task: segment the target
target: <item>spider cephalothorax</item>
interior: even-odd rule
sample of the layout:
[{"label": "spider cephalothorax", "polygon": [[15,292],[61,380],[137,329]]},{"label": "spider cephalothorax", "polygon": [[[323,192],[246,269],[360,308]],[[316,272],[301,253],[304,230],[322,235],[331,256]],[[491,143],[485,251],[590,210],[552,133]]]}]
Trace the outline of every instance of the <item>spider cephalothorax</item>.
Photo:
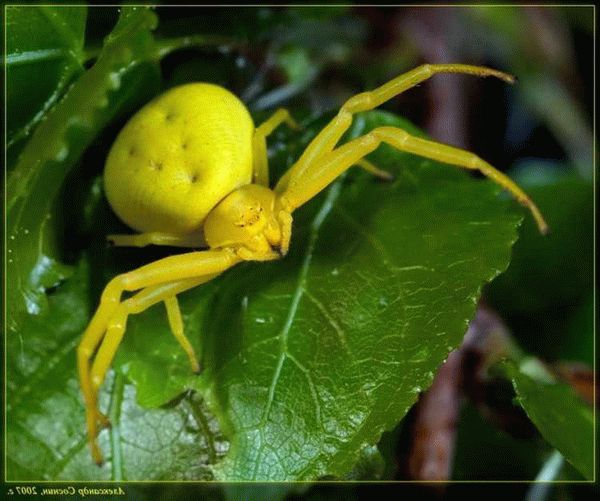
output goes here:
[{"label": "spider cephalothorax", "polygon": [[[462,73],[480,76],[493,76],[508,82],[515,80],[509,75],[489,68],[458,64],[422,65],[374,90],[351,97],[331,121],[316,135],[299,158],[271,190],[269,186],[266,138],[279,124],[286,123],[293,128],[297,127],[287,111],[281,109],[256,129],[249,114],[239,99],[221,87],[206,83],[189,84],[172,89],[147,105],[135,115],[120,133],[108,157],[105,172],[105,185],[109,201],[121,219],[133,228],[144,233],[133,235],[110,235],[108,239],[117,245],[142,246],[150,244],[208,249],[170,256],[113,278],[105,288],[98,307],[85,332],[78,349],[79,376],[85,401],[88,437],[94,460],[101,464],[102,455],[96,441],[97,431],[109,421],[98,409],[97,394],[125,332],[128,315],[141,312],[155,304],[164,302],[171,331],[189,357],[192,370],[200,372],[200,364],[184,331],[176,295],[210,280],[241,261],[267,261],[285,256],[290,243],[293,212],[320,192],[349,167],[356,165],[386,180],[390,175],[363,159],[383,142],[397,149],[466,169],[477,170],[507,190],[532,213],[542,233],[546,232],[547,226],[537,207],[512,180],[473,153],[412,135],[397,127],[379,127],[364,135],[338,146],[338,142],[350,127],[355,113],[371,109],[438,73]],[[136,292],[126,299],[122,298],[124,292]]]},{"label": "spider cephalothorax", "polygon": [[207,244],[211,248],[229,248],[236,249],[237,254],[244,259],[266,260],[279,258],[287,253],[290,238],[284,239],[284,235],[289,235],[291,230],[291,215],[279,206],[275,193],[267,187],[255,184],[249,184],[236,190],[224,198],[209,214],[204,225],[204,233]]}]

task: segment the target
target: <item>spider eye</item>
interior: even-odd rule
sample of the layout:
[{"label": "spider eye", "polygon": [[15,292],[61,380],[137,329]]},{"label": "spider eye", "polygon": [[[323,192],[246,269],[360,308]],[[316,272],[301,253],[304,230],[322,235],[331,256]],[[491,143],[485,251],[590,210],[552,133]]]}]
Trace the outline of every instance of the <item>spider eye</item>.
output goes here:
[{"label": "spider eye", "polygon": [[258,203],[256,205],[252,205],[245,207],[241,213],[238,221],[234,223],[237,226],[243,228],[247,226],[249,227],[257,224],[261,220],[263,209]]}]

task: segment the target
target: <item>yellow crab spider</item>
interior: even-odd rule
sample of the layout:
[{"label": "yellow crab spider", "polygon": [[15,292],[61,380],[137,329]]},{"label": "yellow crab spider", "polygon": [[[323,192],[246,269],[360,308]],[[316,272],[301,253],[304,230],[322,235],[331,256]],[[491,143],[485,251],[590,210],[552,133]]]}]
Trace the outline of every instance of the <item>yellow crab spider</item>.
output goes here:
[{"label": "yellow crab spider", "polygon": [[[358,94],[346,101],[337,114],[318,134],[272,190],[269,186],[266,138],[280,123],[298,127],[286,110],[279,110],[263,124],[255,128],[247,109],[232,93],[216,85],[193,83],[171,89],[141,109],[121,131],[108,156],[105,171],[105,186],[107,197],[116,214],[140,234],[108,236],[114,244],[123,246],[166,245],[207,249],[167,257],[113,278],[102,292],[99,306],[84,333],[77,352],[80,382],[85,403],[88,438],[94,460],[100,465],[103,457],[95,439],[100,428],[110,423],[98,409],[97,394],[125,332],[128,315],[140,313],[156,303],[164,302],[171,331],[188,356],[193,372],[200,372],[200,364],[185,334],[176,295],[212,279],[241,261],[265,261],[279,259],[287,254],[292,232],[292,213],[321,191],[352,165],[358,165],[383,178],[389,176],[363,159],[383,142],[397,149],[462,168],[477,170],[507,190],[531,212],[543,234],[548,228],[536,205],[512,180],[473,153],[411,135],[400,128],[384,126],[339,146],[338,142],[351,125],[355,113],[371,110],[397,95],[439,73],[458,73],[496,77],[512,84],[513,76],[489,68],[458,64],[421,65],[371,91]],[[139,291],[125,299],[123,293]]]}]

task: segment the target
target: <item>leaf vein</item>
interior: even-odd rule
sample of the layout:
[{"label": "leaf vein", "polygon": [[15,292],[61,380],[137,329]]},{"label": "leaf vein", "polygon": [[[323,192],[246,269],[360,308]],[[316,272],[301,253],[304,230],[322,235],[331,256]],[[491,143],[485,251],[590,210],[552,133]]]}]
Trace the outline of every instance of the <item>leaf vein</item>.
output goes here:
[{"label": "leaf vein", "polygon": [[374,235],[368,233],[360,223],[343,209],[337,206],[335,209],[336,214],[338,215],[353,227],[357,233],[358,233],[377,251],[382,255],[384,264],[388,265],[391,261],[390,257],[381,241],[373,236]]},{"label": "leaf vein", "polygon": [[56,479],[63,471],[76,454],[78,454],[87,444],[87,436],[81,439],[70,449],[62,456],[61,460],[57,462],[56,468],[50,478]]},{"label": "leaf vein", "polygon": [[321,406],[315,384],[309,370],[300,362],[292,355],[288,353],[287,356],[298,368],[302,372],[306,378],[308,383],[310,392],[315,404],[315,414],[316,420],[319,425],[321,429],[325,430],[322,420],[321,413]]},{"label": "leaf vein", "polygon": [[22,421],[14,420],[14,424],[21,429],[24,435],[34,441],[49,452],[56,458],[58,456],[57,452],[48,446],[45,442],[35,435],[24,425]]},{"label": "leaf vein", "polygon": [[344,331],[335,320],[320,301],[311,293],[307,289],[305,292],[306,297],[317,307],[327,321],[332,327],[336,333],[338,337],[343,348],[350,357],[354,360],[354,356],[349,346],[346,335]]},{"label": "leaf vein", "polygon": [[24,397],[46,377],[46,375],[52,371],[62,359],[72,352],[79,341],[79,338],[74,338],[65,345],[52,354],[45,365],[31,375],[26,384],[22,386],[17,394],[11,397],[13,409],[19,407]]}]

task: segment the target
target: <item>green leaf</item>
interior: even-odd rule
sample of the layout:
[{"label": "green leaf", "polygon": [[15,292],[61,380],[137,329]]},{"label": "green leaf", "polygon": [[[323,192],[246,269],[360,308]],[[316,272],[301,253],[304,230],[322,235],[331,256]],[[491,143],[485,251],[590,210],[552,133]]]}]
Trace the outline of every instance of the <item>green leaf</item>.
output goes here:
[{"label": "green leaf", "polygon": [[114,119],[128,106],[139,101],[151,87],[151,75],[156,73],[145,62],[153,56],[150,33],[155,21],[154,15],[146,9],[124,9],[114,32],[109,38],[95,65],[76,81],[62,100],[52,108],[38,127],[22,152],[14,169],[7,180],[7,219],[8,249],[7,274],[9,293],[7,299],[10,332],[16,332],[24,313],[39,314],[46,309],[45,291],[69,275],[69,269],[60,263],[61,228],[56,225],[55,203],[66,176],[78,166],[82,154],[107,123]]},{"label": "green leaf", "polygon": [[[376,164],[399,174],[396,183],[381,183],[356,170],[296,213],[291,253],[282,261],[271,263],[249,263],[238,266],[211,283],[180,296],[187,333],[203,356],[205,371],[200,377],[191,375],[185,355],[170,338],[163,308],[156,308],[128,321],[128,332],[115,363],[137,386],[139,402],[145,406],[158,406],[191,387],[201,392],[232,445],[224,460],[213,467],[218,480],[292,480],[345,475],[355,466],[364,447],[376,444],[384,430],[392,429],[431,381],[438,366],[461,341],[482,286],[506,267],[520,216],[510,209],[514,203],[497,196],[499,190],[491,182],[473,180],[464,172],[383,147],[371,158]],[[275,145],[274,170],[280,173],[324,122],[309,124],[301,139]],[[370,112],[357,119],[354,136],[380,125],[397,125],[414,131],[412,124],[383,112]]]},{"label": "green leaf", "polygon": [[532,358],[526,358],[518,364],[506,362],[503,367],[512,380],[517,396],[517,400],[545,439],[553,446],[560,451],[567,460],[588,480],[592,480],[594,476],[594,423],[592,409],[576,396],[572,389],[566,385],[555,381],[540,369],[541,365]]},{"label": "green leaf", "polygon": [[7,337],[7,480],[132,480],[136,479],[199,480],[212,478],[209,466],[226,452],[228,444],[219,432],[217,424],[197,396],[189,394],[161,409],[141,409],[136,402],[134,386],[124,383],[123,376],[109,377],[100,396],[101,405],[108,410],[113,426],[100,434],[100,444],[108,460],[101,469],[91,461],[85,434],[85,421],[75,366],[75,348],[88,319],[87,314],[94,305],[88,289],[93,277],[93,271],[87,261],[76,268],[73,276],[49,298],[50,315],[43,320],[36,316],[27,316],[19,333]]},{"label": "green leaf", "polygon": [[87,10],[87,6],[6,6],[6,42],[7,140],[7,147],[26,137],[49,109],[55,104],[73,78],[83,72],[83,47]]}]

